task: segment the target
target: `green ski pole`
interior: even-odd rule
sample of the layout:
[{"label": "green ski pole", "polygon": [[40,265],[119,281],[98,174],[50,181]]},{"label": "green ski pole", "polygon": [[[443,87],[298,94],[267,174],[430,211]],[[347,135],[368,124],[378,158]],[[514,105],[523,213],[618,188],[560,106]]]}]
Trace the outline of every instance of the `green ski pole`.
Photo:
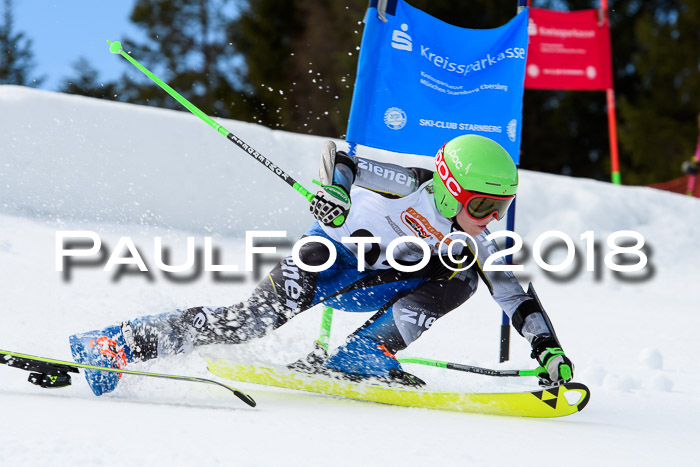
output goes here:
[{"label": "green ski pole", "polygon": [[512,377],[537,376],[543,373],[547,373],[546,368],[540,367],[535,369],[519,370],[497,370],[441,361],[415,357],[397,358],[400,363],[410,363],[419,364],[460,371],[478,374],[490,376],[503,377]]},{"label": "green ski pole", "polygon": [[216,130],[221,134],[234,143],[284,181],[311,202],[315,196],[285,172],[274,164],[268,159],[242,140],[219,124],[186,99],[124,51],[120,42],[107,41],[110,46],[110,53],[119,54],[125,58],[192,113],[197,116]]},{"label": "green ski pole", "polygon": [[322,346],[328,353],[332,321],[333,313],[333,308],[324,305],[323,310],[321,326],[319,337],[317,341],[318,345]]}]

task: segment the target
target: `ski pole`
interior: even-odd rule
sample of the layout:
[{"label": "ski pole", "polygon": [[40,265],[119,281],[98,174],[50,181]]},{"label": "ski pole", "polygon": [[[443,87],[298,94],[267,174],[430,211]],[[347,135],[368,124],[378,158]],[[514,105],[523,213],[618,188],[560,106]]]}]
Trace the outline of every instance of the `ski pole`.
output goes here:
[{"label": "ski pole", "polygon": [[121,368],[111,368],[34,356],[0,349],[0,364],[6,364],[10,367],[20,368],[31,372],[29,382],[44,387],[63,387],[71,385],[70,376],[66,373],[79,373],[78,368],[107,372],[137,375],[174,380],[205,383],[220,386],[230,391],[238,398],[251,407],[255,407],[256,403],[253,398],[237,389],[214,380],[196,377],[138,371]]},{"label": "ski pole", "polygon": [[441,361],[415,357],[397,358],[400,363],[410,363],[419,364],[478,374],[490,376],[503,377],[513,377],[536,376],[548,372],[545,368],[541,366],[535,369],[517,370],[497,370]]},{"label": "ski pole", "polygon": [[242,140],[219,124],[190,102],[124,51],[120,42],[118,41],[113,42],[108,40],[110,47],[110,52],[114,54],[119,54],[125,58],[192,113],[197,116],[239,147],[259,162],[266,166],[273,173],[283,180],[303,196],[311,203],[315,195],[306,189],[285,172],[274,164],[268,159]]},{"label": "ski pole", "polygon": [[318,340],[316,342],[328,352],[331,330],[333,314],[333,308],[324,305],[323,310],[321,326]]}]

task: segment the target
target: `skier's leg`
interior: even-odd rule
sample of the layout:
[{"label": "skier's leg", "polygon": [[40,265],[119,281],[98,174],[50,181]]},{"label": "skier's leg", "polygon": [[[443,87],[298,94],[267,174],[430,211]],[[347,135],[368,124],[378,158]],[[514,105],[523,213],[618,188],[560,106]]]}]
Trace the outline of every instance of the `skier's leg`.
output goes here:
[{"label": "skier's leg", "polygon": [[[195,346],[218,343],[235,344],[262,337],[284,324],[290,319],[323,300],[328,295],[341,289],[357,277],[356,259],[338,243],[336,261],[329,269],[319,272],[308,272],[296,265],[291,255],[281,260],[260,283],[248,299],[232,306],[211,308],[202,306],[155,316],[148,316],[131,321],[128,326],[122,325],[126,339],[132,350],[136,361],[146,360],[160,356],[189,352]],[[299,256],[305,265],[316,266],[326,263],[330,254],[324,245],[313,241],[304,245],[300,250]]]},{"label": "skier's leg", "polygon": [[[262,280],[248,299],[235,305],[224,307],[197,307],[160,314],[142,317],[103,329],[74,335],[69,338],[74,359],[78,362],[116,368],[124,366],[128,363],[148,360],[158,357],[188,352],[195,346],[216,343],[236,344],[261,337],[282,325],[294,316],[309,308],[357,278],[356,260],[342,245],[336,244],[337,260],[330,269],[320,272],[309,272],[298,267],[290,256],[284,259]],[[84,373],[96,395],[113,390],[118,382],[118,374],[88,370]],[[330,253],[324,245],[314,242],[303,245],[298,256],[308,266],[317,266],[326,263]],[[310,229],[311,234],[317,235],[316,230]]]},{"label": "skier's leg", "polygon": [[[472,296],[476,289],[478,282],[477,273],[472,270],[454,272],[445,268],[435,256],[428,265],[412,277],[404,277],[407,288],[388,300],[375,315],[349,337],[345,344],[338,348],[325,363],[325,367],[355,376],[371,376],[389,379],[408,384],[420,384],[420,380],[404,372],[394,356],[397,352],[404,349],[418,338],[433,325],[435,321],[459,306]],[[394,276],[400,278],[403,274],[393,271]]]}]

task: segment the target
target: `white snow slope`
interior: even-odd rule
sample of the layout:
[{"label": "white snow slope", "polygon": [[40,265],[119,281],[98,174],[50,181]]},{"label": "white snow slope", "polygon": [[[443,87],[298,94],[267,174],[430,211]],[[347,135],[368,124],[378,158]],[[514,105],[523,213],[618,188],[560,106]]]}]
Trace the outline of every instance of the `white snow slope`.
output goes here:
[{"label": "white snow slope", "polygon": [[[575,379],[592,388],[591,402],[583,412],[561,419],[544,420],[455,413],[379,405],[241,384],[259,403],[251,409],[220,388],[125,375],[115,393],[96,399],[79,374],[70,389],[46,390],[27,384],[25,372],[0,365],[0,466],[146,465],[447,465],[691,465],[699,434],[698,283],[700,201],[650,189],[522,171],[516,229],[527,246],[516,258],[525,266],[521,282],[533,281],[565,348],[577,367]],[[246,297],[261,276],[289,246],[268,258],[255,273],[223,273],[224,280],[207,271],[176,283],[154,266],[154,237],[160,237],[173,254],[172,265],[184,262],[188,235],[201,247],[208,236],[220,252],[219,263],[244,265],[245,230],[285,230],[290,244],[312,223],[306,201],[266,169],[194,116],[190,114],[0,85],[0,349],[70,360],[67,336],[131,318],[197,305],[229,305]],[[533,368],[526,341],[512,331],[511,361],[498,364],[500,311],[483,286],[471,300],[442,319],[402,354],[501,368]],[[70,268],[70,278],[56,270],[56,231],[83,230],[98,232],[107,254],[130,257],[113,251],[120,237],[131,237],[151,272],[116,275],[97,265]],[[322,138],[286,133],[235,121],[220,122],[309,188],[317,167]],[[307,353],[319,328],[320,309],[311,309],[262,341],[238,347],[210,346],[204,352],[284,363]],[[498,379],[412,365],[409,369],[439,388],[468,391],[500,391],[536,388],[534,379]],[[608,235],[618,230],[637,230],[645,239],[650,262],[642,272],[614,274],[603,263]],[[575,242],[577,264],[550,278],[535,264],[532,251],[536,239],[549,230],[563,231]],[[134,365],[138,369],[210,377],[199,351],[191,355]],[[336,346],[371,314],[336,313],[331,345]],[[589,230],[595,235],[599,260],[593,273],[586,270],[586,242],[579,237]],[[371,157],[429,167],[432,159],[373,151]],[[548,258],[553,265],[563,260],[563,248]]]}]

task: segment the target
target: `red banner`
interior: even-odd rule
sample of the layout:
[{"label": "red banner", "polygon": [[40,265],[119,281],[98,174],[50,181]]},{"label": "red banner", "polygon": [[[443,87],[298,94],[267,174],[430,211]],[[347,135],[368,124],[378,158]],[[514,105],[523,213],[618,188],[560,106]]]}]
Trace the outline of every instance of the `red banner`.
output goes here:
[{"label": "red banner", "polygon": [[525,87],[531,89],[576,90],[603,90],[612,88],[612,67],[609,23],[601,21],[598,9],[564,12],[542,9],[530,8],[529,25],[529,43],[526,72]]}]

